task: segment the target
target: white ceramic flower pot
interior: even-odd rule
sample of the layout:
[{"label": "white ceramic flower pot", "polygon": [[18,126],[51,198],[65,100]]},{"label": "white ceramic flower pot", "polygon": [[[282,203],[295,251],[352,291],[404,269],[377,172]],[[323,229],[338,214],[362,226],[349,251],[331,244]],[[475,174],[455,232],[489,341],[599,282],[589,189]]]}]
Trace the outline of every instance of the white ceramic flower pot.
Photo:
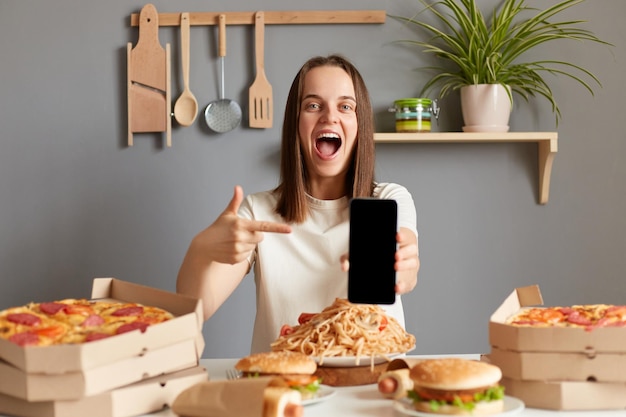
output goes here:
[{"label": "white ceramic flower pot", "polygon": [[511,110],[511,100],[504,87],[499,84],[480,84],[465,86],[460,89],[462,112],[464,123],[463,131],[468,132],[507,132],[509,129],[509,121]]}]

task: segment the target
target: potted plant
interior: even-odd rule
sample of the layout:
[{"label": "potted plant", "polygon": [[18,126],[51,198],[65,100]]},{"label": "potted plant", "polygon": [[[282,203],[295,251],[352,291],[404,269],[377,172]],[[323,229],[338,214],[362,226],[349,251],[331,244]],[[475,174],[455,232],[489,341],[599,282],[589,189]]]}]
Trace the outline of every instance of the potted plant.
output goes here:
[{"label": "potted plant", "polygon": [[[442,98],[453,91],[460,90],[465,131],[507,131],[513,94],[517,93],[527,101],[533,96],[542,96],[550,102],[558,126],[561,113],[550,87],[543,76],[548,74],[566,76],[578,82],[593,95],[593,90],[589,82],[602,86],[597,77],[589,71],[573,63],[560,60],[538,60],[522,61],[522,56],[535,47],[550,42],[563,39],[595,42],[610,45],[597,37],[590,31],[580,27],[584,20],[567,20],[551,21],[554,16],[586,0],[565,0],[541,10],[527,6],[526,0],[503,0],[493,10],[492,17],[486,18],[477,4],[480,0],[418,0],[426,7],[413,17],[391,16],[397,19],[415,25],[429,36],[427,40],[403,40],[399,41],[422,47],[423,51],[445,61],[447,65],[424,67],[436,72],[425,84],[420,95],[426,94],[433,89],[439,88],[438,97]],[[500,109],[500,113],[506,118],[504,122],[485,121],[484,116],[492,112],[481,110],[478,121],[470,120],[469,109],[477,109],[478,99],[470,97],[475,93],[487,100],[491,110]],[[437,23],[432,24],[418,20],[422,13],[429,13]],[[498,95],[501,100],[502,104],[497,104]]]}]

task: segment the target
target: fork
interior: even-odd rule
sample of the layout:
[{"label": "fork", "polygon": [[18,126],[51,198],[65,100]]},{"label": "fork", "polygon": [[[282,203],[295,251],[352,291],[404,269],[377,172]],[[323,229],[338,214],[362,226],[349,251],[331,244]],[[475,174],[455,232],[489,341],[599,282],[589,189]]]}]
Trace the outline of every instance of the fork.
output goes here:
[{"label": "fork", "polygon": [[242,374],[241,372],[235,369],[228,369],[227,368],[226,373],[227,380],[236,380],[241,378]]}]

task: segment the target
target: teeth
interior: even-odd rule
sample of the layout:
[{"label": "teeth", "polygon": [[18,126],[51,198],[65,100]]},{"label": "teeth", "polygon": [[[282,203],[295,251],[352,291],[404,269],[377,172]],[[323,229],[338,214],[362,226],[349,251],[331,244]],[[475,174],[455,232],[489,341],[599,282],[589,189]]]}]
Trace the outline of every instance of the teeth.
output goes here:
[{"label": "teeth", "polygon": [[332,133],[323,133],[316,138],[318,139],[339,139],[339,135]]}]

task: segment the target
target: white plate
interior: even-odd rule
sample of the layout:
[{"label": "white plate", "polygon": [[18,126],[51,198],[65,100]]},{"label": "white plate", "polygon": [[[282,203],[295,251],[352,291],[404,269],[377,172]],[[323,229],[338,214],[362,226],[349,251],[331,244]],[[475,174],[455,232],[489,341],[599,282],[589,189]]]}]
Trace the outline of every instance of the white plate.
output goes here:
[{"label": "white plate", "polygon": [[326,400],[335,395],[336,390],[329,386],[321,384],[317,394],[314,398],[308,399],[302,401],[302,405],[304,406],[317,403]]},{"label": "white plate", "polygon": [[[316,361],[318,365],[325,367],[346,367],[369,366],[371,365],[372,356],[360,356],[357,365],[357,357],[353,356],[343,356],[341,357],[311,357]],[[384,363],[392,360],[402,355],[406,355],[403,353],[391,353],[384,356],[378,355],[374,357],[374,364]]]},{"label": "white plate", "polygon": [[[407,398],[402,398],[402,399],[394,401],[394,410],[399,412],[399,415],[409,416],[426,417],[441,416],[441,414],[430,413],[418,411],[412,406],[412,401]],[[504,410],[500,413],[490,415],[490,417],[494,417],[509,416],[521,412],[525,407],[524,403],[515,397],[505,396],[504,399]]]}]

